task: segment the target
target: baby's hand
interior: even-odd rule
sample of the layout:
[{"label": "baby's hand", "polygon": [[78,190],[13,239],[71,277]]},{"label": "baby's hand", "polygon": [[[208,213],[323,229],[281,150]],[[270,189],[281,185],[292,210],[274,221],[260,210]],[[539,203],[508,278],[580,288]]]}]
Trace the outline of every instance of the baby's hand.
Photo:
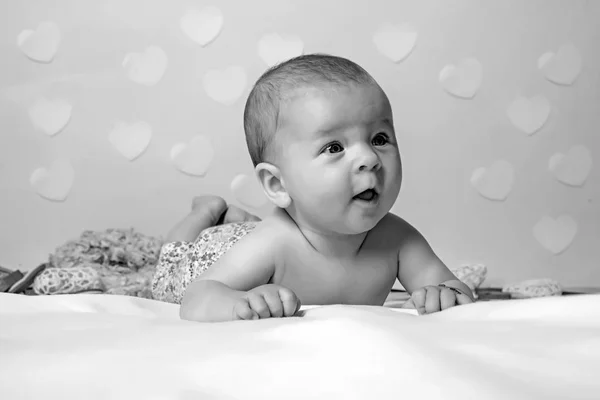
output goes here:
[{"label": "baby's hand", "polygon": [[416,290],[412,293],[411,297],[401,308],[416,308],[419,314],[427,314],[437,312],[459,305],[469,304],[473,302],[471,298],[457,289],[442,285],[438,286],[427,286]]},{"label": "baby's hand", "polygon": [[257,287],[251,290],[236,303],[233,310],[234,319],[239,320],[261,319],[273,317],[287,317],[292,316],[297,312],[300,307],[300,301],[293,291],[287,288],[273,284],[268,284]]}]

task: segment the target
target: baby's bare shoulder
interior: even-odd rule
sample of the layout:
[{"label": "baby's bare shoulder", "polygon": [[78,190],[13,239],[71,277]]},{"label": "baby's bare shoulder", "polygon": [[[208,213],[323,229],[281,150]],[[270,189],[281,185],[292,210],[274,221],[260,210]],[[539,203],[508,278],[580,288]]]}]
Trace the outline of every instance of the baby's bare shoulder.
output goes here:
[{"label": "baby's bare shoulder", "polygon": [[281,215],[276,213],[265,218],[261,223],[263,226],[263,231],[260,233],[262,238],[270,243],[270,247],[276,260],[276,265],[283,265],[290,256],[295,257],[303,257],[306,250],[306,244],[303,236],[294,221],[286,215]]},{"label": "baby's bare shoulder", "polygon": [[290,224],[278,217],[268,216],[260,222],[255,230],[250,233],[254,236],[252,241],[263,243],[262,249],[268,248],[275,251],[290,242],[294,236],[294,227],[290,226]]},{"label": "baby's bare shoulder", "polygon": [[271,243],[275,244],[280,241],[281,235],[281,228],[278,223],[270,218],[265,218],[257,224],[255,228],[246,235],[247,238],[254,243],[261,243],[261,248],[269,247],[271,246],[266,246]]},{"label": "baby's bare shoulder", "polygon": [[410,240],[413,234],[414,229],[410,224],[400,217],[392,213],[388,213],[369,233],[369,246],[381,249],[396,250],[403,246],[406,242]]}]

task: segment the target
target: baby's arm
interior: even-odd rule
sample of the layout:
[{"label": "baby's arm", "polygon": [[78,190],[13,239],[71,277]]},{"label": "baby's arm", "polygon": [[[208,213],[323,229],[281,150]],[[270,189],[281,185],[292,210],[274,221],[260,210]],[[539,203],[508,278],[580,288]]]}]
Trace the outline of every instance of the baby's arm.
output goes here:
[{"label": "baby's arm", "polygon": [[241,239],[226,252],[194,282],[190,283],[182,300],[180,311],[181,318],[187,320],[211,322],[226,321],[237,319],[251,319],[252,315],[262,318],[273,316],[291,316],[297,311],[297,300],[292,292],[276,285],[268,285],[275,271],[277,243],[276,236],[271,227],[260,225]]},{"label": "baby's arm", "polygon": [[438,286],[442,284],[448,287],[457,289],[465,295],[472,301],[474,301],[474,297],[469,287],[458,279],[438,257],[434,252],[424,237],[412,226],[401,218],[394,216],[396,220],[394,224],[397,236],[401,238],[401,242],[398,252],[398,279],[408,292],[412,293],[416,290],[429,286]]}]

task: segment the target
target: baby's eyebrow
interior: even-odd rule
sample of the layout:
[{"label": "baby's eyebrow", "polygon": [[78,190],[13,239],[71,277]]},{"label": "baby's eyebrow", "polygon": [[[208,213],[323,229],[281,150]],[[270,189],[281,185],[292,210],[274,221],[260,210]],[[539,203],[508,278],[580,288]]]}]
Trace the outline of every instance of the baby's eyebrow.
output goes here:
[{"label": "baby's eyebrow", "polygon": [[391,119],[386,117],[381,120],[381,122],[389,126],[390,127],[394,126],[393,125],[392,121],[391,120]]},{"label": "baby's eyebrow", "polygon": [[334,136],[338,131],[342,129],[341,127],[336,127],[328,129],[323,129],[315,131],[313,136],[317,138],[321,138],[325,137]]},{"label": "baby's eyebrow", "polygon": [[[324,129],[316,130],[313,135],[316,138],[320,138],[333,136],[339,131],[343,129],[343,126],[333,126],[335,127]],[[374,120],[366,124],[368,126],[372,126],[382,124],[386,125],[392,129],[393,125],[389,117],[385,117],[383,118]]]}]

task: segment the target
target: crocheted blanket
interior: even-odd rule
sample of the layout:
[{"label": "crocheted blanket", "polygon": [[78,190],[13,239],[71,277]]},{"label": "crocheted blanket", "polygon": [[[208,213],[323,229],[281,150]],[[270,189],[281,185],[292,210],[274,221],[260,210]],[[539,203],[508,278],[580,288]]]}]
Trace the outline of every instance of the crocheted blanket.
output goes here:
[{"label": "crocheted blanket", "polygon": [[84,231],[80,238],[68,242],[60,246],[51,254],[46,268],[36,276],[33,285],[33,291],[40,295],[80,293],[85,292],[98,292],[151,298],[150,283],[155,271],[163,239],[142,234],[132,229],[108,229],[104,231]]}]

